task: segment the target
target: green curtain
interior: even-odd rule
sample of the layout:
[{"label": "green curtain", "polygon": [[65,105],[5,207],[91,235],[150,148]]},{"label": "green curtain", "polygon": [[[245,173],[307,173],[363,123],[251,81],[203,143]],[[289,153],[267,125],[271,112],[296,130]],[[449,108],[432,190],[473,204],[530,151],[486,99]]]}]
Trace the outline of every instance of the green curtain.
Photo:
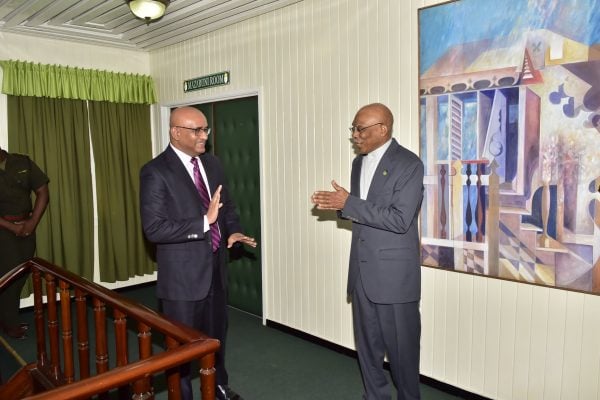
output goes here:
[{"label": "green curtain", "polygon": [[37,255],[91,280],[93,276],[93,222],[92,183],[90,169],[90,154],[86,102],[80,100],[58,99],[9,95],[7,104],[8,114],[8,143],[11,153],[27,154],[48,176],[50,180],[49,186],[50,200],[49,205],[37,229]]},{"label": "green curtain", "polygon": [[56,65],[39,64],[12,60],[0,60],[0,65],[3,70],[3,79],[2,92],[8,95],[76,99],[83,100],[106,101],[118,103],[151,104],[156,103],[156,98],[153,80],[150,76],[134,74],[118,73]]},{"label": "green curtain", "polygon": [[142,165],[152,158],[151,145],[150,109],[149,105],[133,104],[122,104],[90,101],[89,105],[90,119],[90,130],[95,163],[98,222],[100,277],[102,281],[111,282],[118,280],[126,280],[130,277],[154,272],[154,265],[147,252],[141,227],[141,219],[139,213],[139,171]]},{"label": "green curtain", "polygon": [[[150,104],[157,102],[152,78],[147,76],[8,60],[0,61],[3,72],[2,92],[9,95],[9,151],[29,154],[50,176],[50,205],[38,229],[38,254],[88,279],[93,280],[93,221],[90,146],[89,140],[92,135],[96,167],[100,273],[101,280],[111,282],[155,271],[144,244],[139,215],[139,169],[151,156]],[[88,124],[88,106],[90,115]]]}]

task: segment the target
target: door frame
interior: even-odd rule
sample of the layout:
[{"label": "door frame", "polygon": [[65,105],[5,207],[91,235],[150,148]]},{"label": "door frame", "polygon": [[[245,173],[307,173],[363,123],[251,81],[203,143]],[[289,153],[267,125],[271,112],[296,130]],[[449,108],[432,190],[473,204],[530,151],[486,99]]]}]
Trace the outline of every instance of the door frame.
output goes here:
[{"label": "door frame", "polygon": [[[168,136],[170,108],[198,104],[211,103],[249,97],[257,97],[259,132],[258,130],[259,170],[259,176],[264,176],[265,167],[264,162],[264,155],[265,153],[263,135],[263,109],[261,89],[253,89],[255,90],[225,92],[214,94],[210,96],[199,96],[179,101],[158,104],[158,121],[154,121],[159,128],[157,132],[153,132],[153,141],[154,157],[164,150],[169,142]],[[262,322],[265,326],[267,322],[267,314],[265,308],[267,303],[265,288],[269,286],[266,284],[265,255],[267,254],[265,242],[257,244],[260,248],[261,258],[261,286],[262,308]],[[264,179],[260,179],[260,224],[261,238],[265,239],[265,196]]]},{"label": "door frame", "polygon": [[[156,155],[163,151],[169,142],[168,137],[170,108],[174,107],[178,107],[196,104],[200,104],[217,102],[237,99],[239,98],[252,97],[256,96],[258,100],[259,134],[259,152],[262,161],[262,136],[260,127],[263,121],[262,112],[262,97],[259,90],[257,90],[227,92],[205,97],[196,97],[182,101],[178,101],[166,103],[161,103],[158,105],[159,109],[157,125],[159,128],[158,132],[154,135],[153,141]],[[262,162],[260,171],[262,174]]]}]

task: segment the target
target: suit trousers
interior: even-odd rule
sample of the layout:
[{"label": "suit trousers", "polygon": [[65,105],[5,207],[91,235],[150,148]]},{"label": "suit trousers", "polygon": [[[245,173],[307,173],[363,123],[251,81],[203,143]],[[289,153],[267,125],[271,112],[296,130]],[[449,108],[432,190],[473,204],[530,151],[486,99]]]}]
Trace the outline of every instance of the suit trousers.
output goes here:
[{"label": "suit trousers", "polygon": [[364,399],[371,400],[386,400],[391,399],[391,388],[383,368],[385,354],[388,357],[392,378],[397,390],[397,400],[413,400],[420,399],[419,376],[420,344],[420,321],[419,302],[414,302],[391,304],[380,304],[371,302],[366,293],[359,273],[352,298],[353,324],[358,356],[365,392]]},{"label": "suit trousers", "polygon": [[[216,384],[221,385],[228,385],[228,376],[225,366],[226,337],[228,320],[227,313],[227,297],[226,284],[221,283],[220,264],[219,258],[226,255],[221,245],[213,255],[213,270],[211,287],[206,298],[198,301],[185,301],[161,299],[162,311],[168,317],[203,332],[209,336],[220,340],[220,350],[215,354]],[[182,399],[187,400],[193,400],[192,388],[190,380],[191,364],[187,363],[180,368]]]}]

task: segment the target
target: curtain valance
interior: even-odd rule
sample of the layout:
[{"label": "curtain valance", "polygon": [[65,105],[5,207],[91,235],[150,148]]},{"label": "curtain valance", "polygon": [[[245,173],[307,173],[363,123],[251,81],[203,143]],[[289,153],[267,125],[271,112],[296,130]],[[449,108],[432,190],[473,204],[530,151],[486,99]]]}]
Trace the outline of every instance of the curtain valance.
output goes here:
[{"label": "curtain valance", "polygon": [[0,65],[3,70],[3,77],[2,92],[9,95],[88,100],[138,104],[152,104],[156,102],[154,83],[151,77],[146,75],[119,73],[97,70],[10,60],[0,60]]}]

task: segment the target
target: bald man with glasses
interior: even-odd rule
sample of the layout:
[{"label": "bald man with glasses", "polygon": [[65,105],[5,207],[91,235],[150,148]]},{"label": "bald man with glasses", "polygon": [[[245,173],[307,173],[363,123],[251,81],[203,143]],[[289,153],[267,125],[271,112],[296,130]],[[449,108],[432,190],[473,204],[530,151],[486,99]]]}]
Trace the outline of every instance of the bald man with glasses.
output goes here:
[{"label": "bald man with glasses", "polygon": [[[199,330],[220,341],[221,346],[215,358],[216,378],[216,398],[222,400],[239,400],[243,398],[229,388],[225,359],[227,327],[227,286],[226,249],[238,243],[256,247],[255,239],[243,234],[234,203],[229,194],[225,174],[218,158],[206,152],[206,143],[211,132],[203,113],[194,107],[182,107],[173,110],[170,117],[170,143],[165,151],[142,167],[140,174],[140,202],[143,230],[147,239],[156,245],[156,256],[158,265],[157,296],[161,301],[163,313],[173,319]],[[181,368],[181,386],[183,399],[189,400],[193,398],[190,380],[190,364]]]},{"label": "bald man with glasses", "polygon": [[356,114],[350,128],[353,143],[358,153],[352,165],[350,193],[332,180],[333,191],[315,191],[311,198],[317,209],[337,211],[339,216],[352,221],[352,233],[347,290],[352,306],[355,340],[364,387],[364,399],[371,400],[391,399],[391,386],[382,367],[386,354],[390,363],[392,379],[397,389],[397,399],[408,400],[420,399],[419,380],[420,333],[420,246],[417,221],[423,194],[424,167],[422,161],[413,153],[400,145],[392,138],[393,116],[388,107],[379,103],[363,106]]}]

